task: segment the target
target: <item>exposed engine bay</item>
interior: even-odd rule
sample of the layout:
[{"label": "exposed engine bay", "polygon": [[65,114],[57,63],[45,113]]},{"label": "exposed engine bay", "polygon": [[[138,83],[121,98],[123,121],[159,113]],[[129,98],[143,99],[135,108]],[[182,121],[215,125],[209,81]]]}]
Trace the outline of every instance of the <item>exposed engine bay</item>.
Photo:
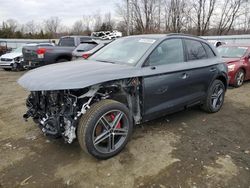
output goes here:
[{"label": "exposed engine bay", "polygon": [[99,85],[95,85],[84,89],[70,90],[48,91],[32,91],[27,99],[26,104],[28,109],[27,113],[22,116],[27,120],[30,117],[32,117],[34,121],[40,128],[44,134],[56,138],[62,136],[67,143],[72,143],[76,136],[76,131],[79,120],[80,117],[90,108],[93,103],[106,99],[110,98],[118,100],[126,104],[131,110],[134,115],[135,124],[140,122],[141,116],[139,97],[140,83],[139,78],[130,78],[132,79],[118,81],[110,83]]}]

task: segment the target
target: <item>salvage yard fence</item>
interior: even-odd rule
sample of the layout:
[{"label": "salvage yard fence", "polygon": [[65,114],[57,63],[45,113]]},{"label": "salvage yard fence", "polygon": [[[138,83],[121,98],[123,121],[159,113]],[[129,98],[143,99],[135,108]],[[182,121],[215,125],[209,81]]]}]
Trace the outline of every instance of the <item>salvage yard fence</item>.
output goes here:
[{"label": "salvage yard fence", "polygon": [[[250,45],[250,34],[248,35],[234,35],[216,36],[203,36],[201,37],[207,40],[210,40],[223,41],[227,43],[238,43],[245,44],[249,43]],[[57,39],[8,39],[0,38],[0,41],[5,41],[7,42],[7,46],[14,49],[25,44],[30,43],[45,43],[52,42],[53,40],[57,42],[59,40]]]},{"label": "salvage yard fence", "polygon": [[19,47],[25,44],[34,43],[46,43],[53,42],[51,41],[55,39],[10,39],[0,38],[0,42],[2,41],[6,41],[7,43],[7,47],[14,49]]},{"label": "salvage yard fence", "polygon": [[228,43],[235,43],[246,44],[250,44],[250,35],[226,35],[222,36],[203,36],[202,38],[206,39],[207,40],[213,40],[220,41]]}]

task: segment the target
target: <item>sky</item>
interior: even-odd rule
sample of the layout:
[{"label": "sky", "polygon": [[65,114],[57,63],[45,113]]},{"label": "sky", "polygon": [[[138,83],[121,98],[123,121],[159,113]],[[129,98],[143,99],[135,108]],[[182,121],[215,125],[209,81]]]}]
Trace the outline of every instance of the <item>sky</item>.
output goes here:
[{"label": "sky", "polygon": [[98,12],[104,14],[111,11],[112,16],[116,17],[116,4],[122,0],[0,0],[0,23],[3,21],[11,18],[16,20],[20,23],[25,23],[32,20],[36,22],[40,22],[50,17],[55,16],[59,17],[64,25],[69,26],[73,25],[74,21],[81,19],[83,15],[90,15],[94,14]]}]

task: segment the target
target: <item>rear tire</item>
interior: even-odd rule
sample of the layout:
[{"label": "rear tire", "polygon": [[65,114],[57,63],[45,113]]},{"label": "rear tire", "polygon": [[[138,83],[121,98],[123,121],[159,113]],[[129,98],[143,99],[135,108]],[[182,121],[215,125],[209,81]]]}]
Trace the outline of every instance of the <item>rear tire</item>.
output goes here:
[{"label": "rear tire", "polygon": [[89,154],[99,159],[107,159],[112,157],[116,155],[121,152],[126,145],[132,133],[133,125],[132,117],[130,113],[128,108],[123,104],[119,102],[112,100],[101,100],[91,106],[89,110],[82,116],[79,122],[77,131],[78,141],[82,149]]},{"label": "rear tire", "polygon": [[238,70],[235,76],[234,81],[234,85],[233,86],[237,88],[242,86],[245,79],[245,73],[243,69],[239,69],[241,70]]},{"label": "rear tire", "polygon": [[225,92],[225,87],[222,81],[218,80],[214,80],[209,89],[208,88],[207,96],[202,107],[203,110],[209,113],[213,113],[218,112],[221,108],[224,102]]},{"label": "rear tire", "polygon": [[57,63],[68,62],[70,60],[66,59],[60,59],[55,62]]}]

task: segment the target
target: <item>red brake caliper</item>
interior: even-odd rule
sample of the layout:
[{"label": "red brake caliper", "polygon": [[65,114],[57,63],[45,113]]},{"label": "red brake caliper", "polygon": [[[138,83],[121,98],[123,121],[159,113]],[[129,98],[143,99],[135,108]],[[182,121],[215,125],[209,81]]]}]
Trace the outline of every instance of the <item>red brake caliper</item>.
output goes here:
[{"label": "red brake caliper", "polygon": [[[115,128],[120,129],[121,127],[121,122],[119,122]],[[115,119],[115,115],[113,114],[110,115],[112,121]]]}]

